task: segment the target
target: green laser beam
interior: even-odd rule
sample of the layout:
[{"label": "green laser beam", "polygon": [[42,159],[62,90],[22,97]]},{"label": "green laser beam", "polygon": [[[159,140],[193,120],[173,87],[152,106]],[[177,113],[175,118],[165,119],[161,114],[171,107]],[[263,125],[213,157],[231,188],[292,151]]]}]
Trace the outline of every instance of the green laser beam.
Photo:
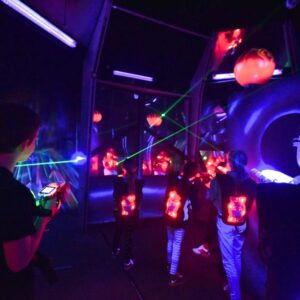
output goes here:
[{"label": "green laser beam", "polygon": [[66,160],[60,161],[48,162],[32,163],[24,163],[26,164],[21,163],[16,165],[16,168],[24,167],[35,166],[49,165],[62,164],[72,163],[76,163],[80,160],[77,159],[73,159],[75,160]]},{"label": "green laser beam", "polygon": [[[149,149],[150,148],[155,146],[168,139],[193,126],[211,117],[215,113],[212,113],[208,115],[203,117],[200,119],[195,121],[191,124],[186,126],[158,141],[154,143],[150,146],[145,147],[122,160],[117,162],[117,164],[119,164],[123,162],[127,159],[129,159]],[[263,86],[246,95],[242,98],[240,99],[244,100],[250,96],[258,92],[264,88],[266,88]],[[270,83],[269,86],[273,84],[275,83]],[[227,105],[224,107],[226,108],[229,106]]]},{"label": "green laser beam", "polygon": [[138,151],[128,156],[124,159],[117,162],[117,166],[118,165],[122,163],[127,159],[130,159],[151,148],[174,136],[187,129],[188,128],[189,128],[200,122],[204,121],[208,117],[206,116],[201,119],[197,120],[194,122],[176,131],[160,140],[157,141],[150,146],[145,147]]},{"label": "green laser beam", "polygon": [[[189,128],[206,119],[213,115],[213,113],[209,115],[201,119],[200,119],[185,127],[183,127],[177,131],[160,140],[156,142],[150,146],[145,147],[122,160],[117,163],[118,164],[119,164],[123,162],[127,159],[129,159],[147,150],[152,147],[153,147],[170,138]],[[184,99],[188,93],[194,89],[203,79],[203,78],[207,78],[208,74],[213,70],[211,69],[206,72],[206,74],[202,77],[181,96],[163,113],[161,115],[162,118],[166,118],[168,113]],[[243,98],[241,99],[243,100],[252,95],[256,93],[264,87],[260,87],[262,88],[256,90],[251,93],[250,93]],[[255,32],[256,31],[261,27],[263,26],[261,25],[257,27],[256,28]],[[277,8],[276,10],[274,10],[272,14],[276,12]],[[224,107],[226,108],[229,106],[227,105]],[[223,59],[224,60],[226,56],[224,56]],[[249,33],[248,37],[251,36]],[[267,17],[266,20],[268,19]]]},{"label": "green laser beam", "polygon": [[175,107],[196,87],[203,79],[204,77],[205,79],[210,71],[210,69],[206,74],[197,81],[185,92],[168,108],[165,112],[163,112],[161,116],[164,117]]},{"label": "green laser beam", "polygon": [[[193,132],[187,129],[186,128],[186,132],[187,132],[195,137],[200,140],[204,142],[211,147],[217,151],[221,150],[212,144],[206,141],[206,139],[205,139],[200,136],[199,136]],[[164,118],[168,120],[174,124],[181,128],[184,128],[182,124],[178,123],[177,121],[166,115]],[[161,113],[156,109],[153,107],[151,107],[153,111],[154,111],[159,114]],[[208,118],[215,114],[213,114],[213,113],[209,115],[208,114]]]}]

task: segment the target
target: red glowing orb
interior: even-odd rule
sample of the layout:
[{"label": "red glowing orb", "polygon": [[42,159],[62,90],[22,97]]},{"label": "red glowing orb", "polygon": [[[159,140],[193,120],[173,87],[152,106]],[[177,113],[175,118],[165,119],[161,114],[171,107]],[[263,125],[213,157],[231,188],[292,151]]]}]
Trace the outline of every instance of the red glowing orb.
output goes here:
[{"label": "red glowing orb", "polygon": [[102,115],[99,111],[95,111],[93,115],[93,122],[95,123],[99,123],[102,119]]},{"label": "red glowing orb", "polygon": [[239,57],[235,64],[234,71],[235,77],[238,83],[242,86],[246,86],[250,84],[263,84],[267,82],[272,76],[275,68],[275,63],[273,55],[269,51],[265,49],[257,49],[253,48],[248,51]]},{"label": "red glowing orb", "polygon": [[160,126],[162,124],[162,120],[161,116],[155,113],[152,113],[147,116],[147,121],[149,125],[149,126],[153,127],[151,126]]}]

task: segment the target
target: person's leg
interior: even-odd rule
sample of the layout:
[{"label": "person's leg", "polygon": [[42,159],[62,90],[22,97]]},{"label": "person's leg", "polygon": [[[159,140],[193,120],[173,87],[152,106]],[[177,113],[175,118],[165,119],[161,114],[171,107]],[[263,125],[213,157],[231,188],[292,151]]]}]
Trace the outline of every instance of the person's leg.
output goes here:
[{"label": "person's leg", "polygon": [[134,222],[131,218],[126,221],[124,231],[125,229],[124,236],[124,240],[125,238],[124,245],[124,255],[125,263],[129,263],[130,259],[131,261],[133,256],[132,253],[132,244],[133,246],[132,236],[134,228]]},{"label": "person's leg", "polygon": [[181,251],[181,247],[185,231],[183,228],[179,228],[181,229],[174,229],[174,236],[171,261],[170,271],[170,275],[176,275],[177,273],[178,267]]},{"label": "person's leg", "polygon": [[241,270],[241,266],[242,258],[241,259],[242,254],[242,250],[244,243],[245,238],[244,233],[246,229],[246,223],[245,225],[239,226],[236,229],[236,234],[233,240],[233,252],[235,264],[237,272],[237,276],[240,283]]},{"label": "person's leg", "polygon": [[112,249],[113,255],[117,255],[119,253],[120,249],[120,242],[122,234],[123,229],[123,225],[121,220],[118,218],[116,218],[115,224],[115,228],[114,235],[112,243]]},{"label": "person's leg", "polygon": [[170,269],[171,264],[172,260],[173,245],[174,235],[174,229],[169,226],[167,226],[167,254],[168,268]]},{"label": "person's leg", "polygon": [[225,271],[229,286],[230,292],[230,300],[241,300],[240,289],[240,284],[238,274],[236,267],[235,257],[233,248],[234,240],[236,233],[235,227],[230,225],[224,224],[219,216],[217,219],[218,236],[219,242],[222,258],[223,266]]},{"label": "person's leg", "polygon": [[195,254],[205,256],[203,257],[208,257],[211,255],[212,249],[216,250],[216,247],[215,242],[217,241],[216,236],[217,238],[216,217],[216,211],[215,207],[211,204],[209,206],[207,203],[208,209],[208,220],[203,225],[202,223],[201,229],[205,234],[204,236],[203,243],[197,247],[192,249],[192,250]]}]

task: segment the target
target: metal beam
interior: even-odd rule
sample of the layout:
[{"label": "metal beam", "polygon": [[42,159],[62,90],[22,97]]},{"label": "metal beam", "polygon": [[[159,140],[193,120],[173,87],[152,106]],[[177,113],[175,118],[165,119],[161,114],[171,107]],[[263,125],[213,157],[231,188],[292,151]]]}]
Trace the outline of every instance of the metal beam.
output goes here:
[{"label": "metal beam", "polygon": [[178,31],[188,34],[205,39],[209,40],[211,38],[210,37],[203,34],[199,33],[180,27],[163,21],[150,17],[146,16],[141,14],[122,7],[115,5],[113,5],[113,9],[121,11],[133,16],[149,21],[153,23],[161,25]]},{"label": "metal beam", "polygon": [[80,176],[79,193],[81,217],[82,217],[83,231],[85,231],[87,224],[89,181],[89,176],[91,152],[91,138],[92,120],[94,108],[96,83],[96,74],[98,67],[100,54],[103,44],[105,34],[110,15],[112,4],[111,0],[104,0],[98,18],[87,52],[84,62],[83,69],[82,89],[81,106],[81,113],[79,133],[79,150],[86,154],[87,160],[86,164],[79,169]]}]

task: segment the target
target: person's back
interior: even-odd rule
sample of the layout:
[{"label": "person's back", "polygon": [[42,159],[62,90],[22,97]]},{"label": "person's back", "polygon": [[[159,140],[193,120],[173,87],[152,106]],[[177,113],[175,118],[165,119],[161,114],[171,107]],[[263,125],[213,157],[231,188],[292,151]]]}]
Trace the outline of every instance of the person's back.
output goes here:
[{"label": "person's back", "polygon": [[126,172],[127,173],[120,177],[114,177],[113,182],[114,212],[116,218],[114,235],[112,245],[112,254],[114,258],[119,254],[120,250],[122,234],[124,237],[124,269],[128,270],[134,265],[133,254],[133,241],[132,237],[139,215],[139,210],[143,196],[142,191],[144,184],[144,180],[136,177],[136,162],[133,160],[125,160],[124,165]]},{"label": "person's back", "polygon": [[229,286],[231,300],[237,300],[241,299],[240,283],[241,269],[241,256],[244,243],[244,236],[247,226],[247,212],[250,208],[255,196],[256,186],[254,182],[250,180],[245,168],[247,161],[247,155],[242,151],[238,150],[229,152],[229,159],[231,171],[224,175],[217,175],[211,183],[211,198],[217,210],[217,224],[219,243],[222,256],[222,260]]},{"label": "person's back", "polygon": [[191,194],[192,179],[198,172],[198,165],[193,162],[187,162],[184,167],[182,176],[175,177],[173,176],[169,182],[166,191],[164,205],[164,217],[167,229],[167,234],[168,238],[167,245],[167,255],[168,263],[167,267],[170,275],[168,286],[175,286],[185,282],[182,275],[177,272],[180,258],[182,242],[185,234],[186,225],[189,219],[190,212],[192,207],[190,198]]},{"label": "person's back", "polygon": [[25,107],[15,104],[0,104],[0,283],[1,287],[0,292],[0,299],[6,300],[13,299],[34,299],[34,285],[31,264],[44,232],[45,228],[51,217],[57,212],[55,201],[48,201],[45,208],[49,208],[49,216],[34,218],[35,201],[29,189],[19,182],[14,179],[12,172],[17,162],[25,160],[29,157],[34,150],[37,133],[40,123],[38,116],[32,111]]}]

